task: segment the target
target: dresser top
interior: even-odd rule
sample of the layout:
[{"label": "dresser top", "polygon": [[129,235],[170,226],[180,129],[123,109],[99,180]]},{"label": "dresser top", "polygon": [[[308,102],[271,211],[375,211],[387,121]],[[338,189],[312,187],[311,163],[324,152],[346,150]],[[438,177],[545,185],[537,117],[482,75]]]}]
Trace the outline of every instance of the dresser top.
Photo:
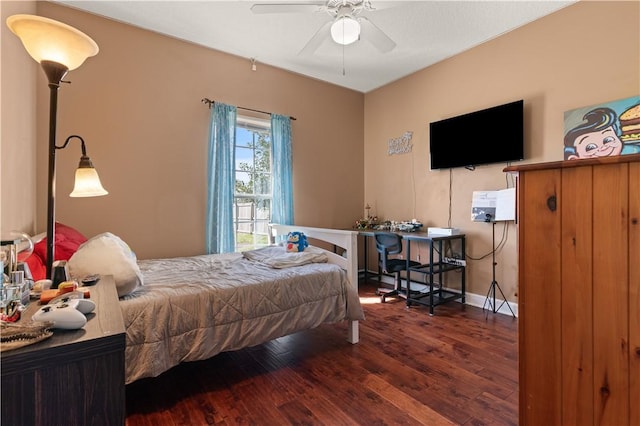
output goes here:
[{"label": "dresser top", "polygon": [[[13,350],[1,353],[3,375],[9,363],[32,357],[37,353],[39,357],[46,353],[62,353],[66,351],[77,350],[85,344],[89,343],[93,346],[99,346],[103,343],[100,341],[112,339],[121,340],[124,346],[124,335],[125,331],[123,319],[114,282],[112,276],[104,276],[93,286],[88,287],[90,294],[90,298],[96,305],[95,311],[87,315],[87,323],[79,330],[53,330],[53,336],[42,341]],[[34,300],[30,302],[25,311],[23,311],[19,323],[30,321],[31,317],[41,306],[39,302]]]},{"label": "dresser top", "polygon": [[533,170],[539,170],[577,167],[590,166],[604,164],[615,164],[636,162],[640,162],[640,154],[629,154],[610,157],[599,157],[591,159],[573,160],[560,161],[540,163],[515,165],[510,166],[503,169],[504,172],[515,172]]}]

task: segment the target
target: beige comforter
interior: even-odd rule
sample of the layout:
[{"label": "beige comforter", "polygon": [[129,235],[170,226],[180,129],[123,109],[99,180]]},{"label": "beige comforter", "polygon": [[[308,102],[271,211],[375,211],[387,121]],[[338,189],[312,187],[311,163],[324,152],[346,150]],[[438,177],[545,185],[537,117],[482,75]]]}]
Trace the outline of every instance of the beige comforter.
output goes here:
[{"label": "beige comforter", "polygon": [[126,328],[126,383],[145,377],[154,377],[182,362],[206,359],[218,353],[255,345],[327,322],[338,322],[346,319],[359,320],[364,318],[356,290],[348,282],[345,272],[336,265],[325,263],[317,263],[281,269],[274,269],[264,264],[243,258],[240,253],[138,261],[144,276],[144,285],[120,301]]}]

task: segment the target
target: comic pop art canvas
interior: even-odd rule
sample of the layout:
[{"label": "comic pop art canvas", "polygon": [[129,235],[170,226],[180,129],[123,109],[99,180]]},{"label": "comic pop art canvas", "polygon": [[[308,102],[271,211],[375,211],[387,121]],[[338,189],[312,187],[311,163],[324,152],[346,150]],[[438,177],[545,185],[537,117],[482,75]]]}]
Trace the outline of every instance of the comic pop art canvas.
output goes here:
[{"label": "comic pop art canvas", "polygon": [[572,160],[640,153],[640,95],[628,98],[580,108],[564,112],[564,160]]}]

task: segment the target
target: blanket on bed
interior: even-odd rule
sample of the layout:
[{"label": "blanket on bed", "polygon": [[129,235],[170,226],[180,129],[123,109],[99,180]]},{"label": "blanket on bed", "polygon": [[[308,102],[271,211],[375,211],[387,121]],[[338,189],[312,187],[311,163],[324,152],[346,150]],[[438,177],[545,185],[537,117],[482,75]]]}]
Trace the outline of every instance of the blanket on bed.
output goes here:
[{"label": "blanket on bed", "polygon": [[153,260],[140,260],[139,264],[146,284],[120,300],[126,331],[126,382],[130,383],[140,378],[156,376],[181,362],[206,359],[218,353],[255,345],[327,322],[338,322],[346,319],[359,320],[364,318],[356,289],[349,284],[345,271],[331,263],[312,263],[301,266],[277,269],[242,257],[242,253],[227,254]]},{"label": "blanket on bed", "polygon": [[327,256],[322,250],[315,247],[307,247],[303,252],[288,252],[284,246],[267,246],[256,250],[246,251],[242,253],[245,258],[265,264],[273,268],[285,268],[304,265],[311,263],[326,263],[328,260]]}]

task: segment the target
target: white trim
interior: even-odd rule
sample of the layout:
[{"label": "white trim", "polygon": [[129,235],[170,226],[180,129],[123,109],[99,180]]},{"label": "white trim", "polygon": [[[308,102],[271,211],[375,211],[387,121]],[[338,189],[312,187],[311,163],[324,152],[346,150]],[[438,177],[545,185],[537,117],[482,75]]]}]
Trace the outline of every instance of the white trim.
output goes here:
[{"label": "white trim", "polygon": [[271,123],[270,119],[259,118],[257,117],[253,117],[238,113],[236,116],[236,120],[237,124],[258,130],[258,129],[267,131],[271,128]]},{"label": "white trim", "polygon": [[[485,308],[486,312],[493,313],[488,302],[485,305],[486,295],[471,293],[467,291],[465,295],[465,304],[468,305],[481,308]],[[510,306],[517,318],[518,316],[518,304],[513,302],[507,301],[504,305],[502,299],[496,298],[496,305],[501,308],[496,313],[512,316],[511,312],[509,309]],[[380,281],[392,285],[394,284],[394,277],[383,275]],[[370,272],[367,274],[375,276],[378,272]],[[406,280],[402,278],[403,287],[405,286]],[[425,285],[420,283],[419,283],[417,281],[415,285]],[[412,279],[412,289],[414,285],[414,283]],[[455,302],[460,303],[457,299]]]}]

